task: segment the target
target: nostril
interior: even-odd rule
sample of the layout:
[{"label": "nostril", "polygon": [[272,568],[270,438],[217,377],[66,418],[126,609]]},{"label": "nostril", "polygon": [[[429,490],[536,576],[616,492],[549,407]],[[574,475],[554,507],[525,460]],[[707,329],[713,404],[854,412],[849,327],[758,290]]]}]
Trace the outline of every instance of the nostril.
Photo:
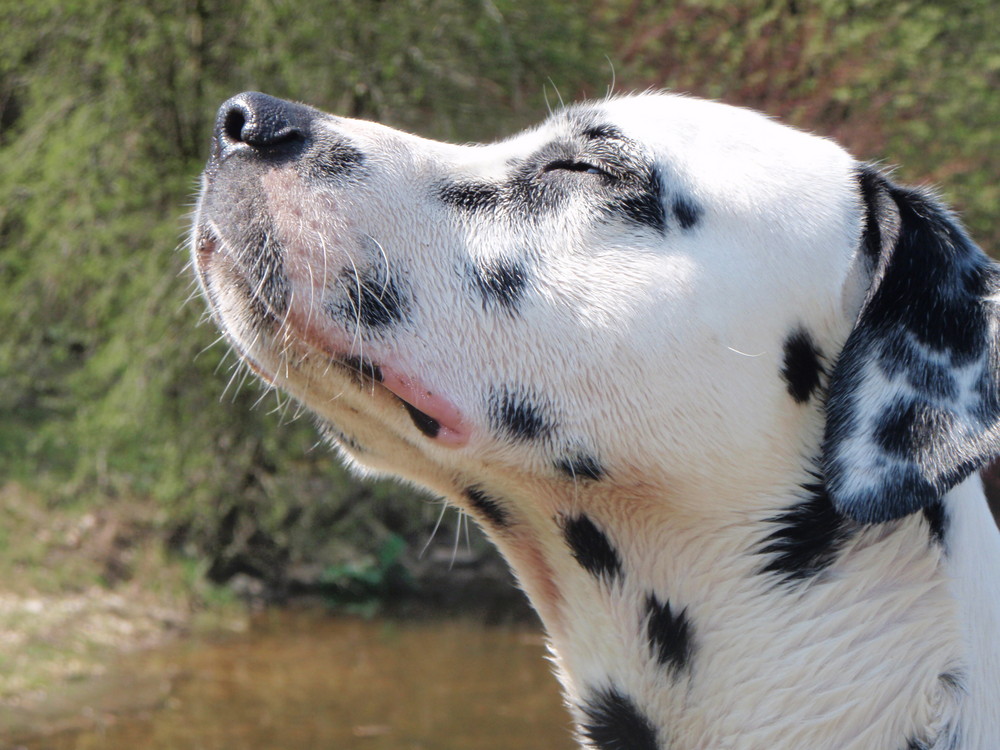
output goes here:
[{"label": "nostril", "polygon": [[242,144],[260,150],[299,143],[306,140],[313,114],[309,108],[255,92],[245,92],[225,102],[219,112],[216,128],[217,137],[221,143],[231,146]]},{"label": "nostril", "polygon": [[234,107],[225,114],[223,119],[222,130],[225,137],[232,142],[236,143],[243,142],[243,130],[247,120],[242,108]]}]

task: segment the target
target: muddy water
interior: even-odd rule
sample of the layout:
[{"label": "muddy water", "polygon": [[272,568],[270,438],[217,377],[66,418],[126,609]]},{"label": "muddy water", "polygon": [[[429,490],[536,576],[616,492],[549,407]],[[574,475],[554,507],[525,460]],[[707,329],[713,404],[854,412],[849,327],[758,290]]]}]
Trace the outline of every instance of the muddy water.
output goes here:
[{"label": "muddy water", "polygon": [[549,670],[540,633],[527,626],[487,626],[463,621],[423,622],[337,618],[309,612],[270,614],[257,622],[248,634],[211,643],[188,644],[145,656],[131,668],[144,674],[170,676],[173,685],[161,706],[140,716],[119,717],[89,731],[62,734],[22,745],[27,750],[325,750],[570,750],[574,747],[555,681]]}]

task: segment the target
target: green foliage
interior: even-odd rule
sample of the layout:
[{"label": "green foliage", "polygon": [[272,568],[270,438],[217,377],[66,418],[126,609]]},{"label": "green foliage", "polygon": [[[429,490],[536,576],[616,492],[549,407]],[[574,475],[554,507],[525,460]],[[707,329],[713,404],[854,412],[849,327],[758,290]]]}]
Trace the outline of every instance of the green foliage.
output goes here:
[{"label": "green foliage", "polygon": [[[278,580],[303,559],[332,559],[343,552],[330,543],[330,531],[353,537],[362,548],[392,528],[411,532],[427,525],[426,506],[415,502],[407,515],[379,497],[413,495],[395,485],[365,485],[351,478],[317,442],[309,420],[284,418],[296,409],[244,382],[210,326],[198,326],[202,301],[184,302],[192,290],[183,245],[185,210],[203,162],[217,105],[241,89],[261,89],[360,117],[373,117],[447,137],[490,136],[530,119],[542,108],[546,76],[577,82],[587,68],[581,16],[571,9],[498,1],[422,0],[321,3],[254,0],[242,5],[213,0],[41,0],[28,4],[0,3],[0,286],[0,318],[7,323],[0,344],[0,476],[40,489],[55,502],[91,505],[112,497],[147,498],[161,506],[164,528],[185,552],[210,559],[209,574],[221,580],[240,571]],[[492,112],[484,133],[480,114]]]},{"label": "green foliage", "polygon": [[803,127],[834,135],[861,156],[902,164],[904,179],[943,183],[983,244],[995,247],[1000,159],[1000,54],[988,31],[1000,25],[1000,6],[990,0],[938,2],[687,0],[591,0],[577,4],[504,0],[253,0],[240,4],[216,0],[37,0],[31,3],[0,2],[0,321],[0,477],[19,481],[57,502],[88,507],[116,497],[155,503],[164,532],[218,581],[243,571],[279,584],[298,567],[317,561],[332,575],[361,580],[384,565],[352,572],[336,568],[355,551],[377,551],[394,534],[419,533],[434,520],[426,504],[392,502],[410,490],[356,482],[321,448],[308,419],[295,419],[296,408],[247,385],[210,325],[199,326],[202,301],[183,302],[191,292],[184,240],[186,217],[219,103],[239,90],[258,89],[351,116],[372,118],[439,138],[487,140],[536,120],[562,97],[602,96],[616,73],[618,91],[664,86],[761,108]]},{"label": "green foliage", "polygon": [[402,557],[407,548],[407,542],[399,534],[391,534],[383,540],[374,553],[354,560],[329,565],[321,573],[318,581],[331,605],[340,610],[370,616],[376,612],[380,602],[392,594],[409,589],[412,585],[402,561]]}]

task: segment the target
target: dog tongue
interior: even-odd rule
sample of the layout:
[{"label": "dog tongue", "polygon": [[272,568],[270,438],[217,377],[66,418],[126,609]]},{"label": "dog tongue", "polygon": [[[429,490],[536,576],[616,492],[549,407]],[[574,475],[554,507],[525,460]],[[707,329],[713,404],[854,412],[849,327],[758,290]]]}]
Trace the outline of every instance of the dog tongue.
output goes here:
[{"label": "dog tongue", "polygon": [[444,445],[456,447],[466,444],[469,438],[469,428],[462,418],[461,413],[453,404],[443,397],[434,393],[415,378],[398,372],[382,364],[381,369],[382,378],[381,384],[399,398],[403,403],[418,429],[429,437]]}]

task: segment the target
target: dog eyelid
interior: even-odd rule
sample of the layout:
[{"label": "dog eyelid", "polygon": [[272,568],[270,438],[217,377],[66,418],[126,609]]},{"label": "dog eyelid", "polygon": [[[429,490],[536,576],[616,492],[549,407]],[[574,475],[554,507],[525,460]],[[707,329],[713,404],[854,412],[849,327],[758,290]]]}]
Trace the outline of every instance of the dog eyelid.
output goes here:
[{"label": "dog eyelid", "polygon": [[547,164],[542,168],[542,172],[561,171],[565,171],[580,172],[588,174],[602,175],[610,177],[610,173],[590,162],[583,160],[563,159],[553,161]]}]

